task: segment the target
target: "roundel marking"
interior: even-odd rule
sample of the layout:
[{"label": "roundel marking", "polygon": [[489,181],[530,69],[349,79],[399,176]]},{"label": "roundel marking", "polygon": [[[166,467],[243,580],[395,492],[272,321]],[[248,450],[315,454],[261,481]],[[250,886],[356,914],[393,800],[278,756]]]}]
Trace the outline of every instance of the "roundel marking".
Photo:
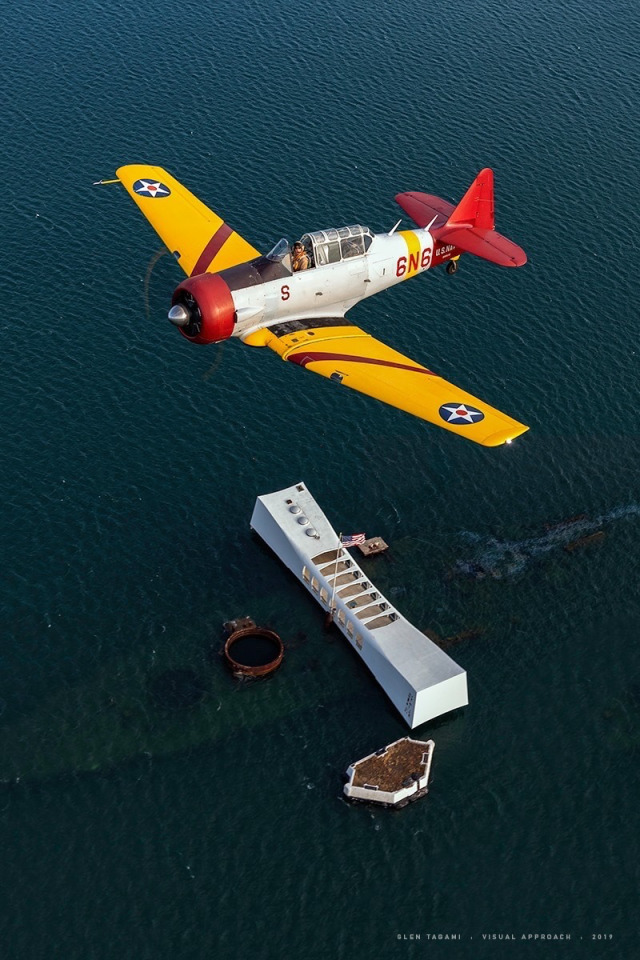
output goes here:
[{"label": "roundel marking", "polygon": [[144,179],[139,179],[134,183],[132,188],[135,193],[145,197],[160,198],[170,196],[171,192],[167,186],[156,180]]},{"label": "roundel marking", "polygon": [[484,413],[480,410],[474,407],[464,403],[448,403],[441,406],[439,410],[440,417],[448,423],[455,425],[470,425],[481,421],[484,417]]}]

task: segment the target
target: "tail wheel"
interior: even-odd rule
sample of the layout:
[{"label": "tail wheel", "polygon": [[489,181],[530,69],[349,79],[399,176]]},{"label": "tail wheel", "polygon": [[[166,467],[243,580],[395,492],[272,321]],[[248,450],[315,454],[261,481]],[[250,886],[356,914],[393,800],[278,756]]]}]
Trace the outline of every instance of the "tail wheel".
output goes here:
[{"label": "tail wheel", "polygon": [[450,276],[456,273],[458,269],[458,264],[456,260],[452,260],[448,262],[446,267],[446,271]]}]

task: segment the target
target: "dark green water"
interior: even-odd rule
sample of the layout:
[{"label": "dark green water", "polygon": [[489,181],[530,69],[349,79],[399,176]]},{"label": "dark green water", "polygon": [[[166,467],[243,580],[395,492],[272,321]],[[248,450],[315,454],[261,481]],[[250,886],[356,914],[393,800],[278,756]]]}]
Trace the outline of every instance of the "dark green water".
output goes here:
[{"label": "dark green water", "polygon": [[[3,960],[410,957],[634,956],[637,949],[640,703],[637,275],[640,14],[635,4],[486,2],[414,8],[378,0],[332,3],[99,3],[4,4],[2,138],[2,528],[0,742]],[[236,343],[200,349],[182,340],[163,318],[179,269],[165,257],[147,272],[160,243],[121,189],[90,184],[134,160],[163,164],[262,250],[283,236],[354,221],[389,230],[400,216],[393,194],[415,188],[456,200],[483,165],[496,170],[498,227],[529,252],[527,267],[509,272],[466,257],[455,279],[437,271],[360,305],[352,316],[372,333],[532,427],[513,447],[487,451]],[[471,630],[450,652],[469,672],[470,705],[464,712],[418,731],[436,741],[431,794],[399,814],[349,807],[339,799],[347,763],[406,733],[400,718],[339,637],[324,633],[320,611],[272,556],[248,533],[254,497],[304,479],[337,528],[382,535],[391,554],[366,562],[372,578],[410,620],[447,638]],[[247,614],[282,634],[288,649],[281,670],[265,682],[236,684],[219,658],[222,621]],[[206,685],[205,699],[190,709],[158,704],[153,685],[168,670],[191,671]],[[601,530],[605,536],[569,553],[567,543]],[[571,935],[571,942],[522,941],[528,935]],[[480,581],[463,576],[470,563],[488,572]],[[428,935],[460,934],[460,942],[428,942]],[[573,529],[545,527],[580,515]]]}]

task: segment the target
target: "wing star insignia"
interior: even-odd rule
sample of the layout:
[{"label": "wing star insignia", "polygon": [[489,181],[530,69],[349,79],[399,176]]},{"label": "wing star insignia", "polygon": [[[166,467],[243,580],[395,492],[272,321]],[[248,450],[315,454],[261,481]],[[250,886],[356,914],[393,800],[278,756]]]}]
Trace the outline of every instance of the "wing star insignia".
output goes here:
[{"label": "wing star insignia", "polygon": [[481,421],[484,417],[484,413],[476,408],[467,404],[462,403],[460,404],[445,404],[440,407],[439,413],[442,419],[449,423],[460,425],[469,425]]},{"label": "wing star insignia", "polygon": [[[284,238],[264,255],[162,167],[147,163],[121,165],[115,175],[187,276],[174,290],[169,318],[184,338],[196,344],[221,343],[234,336],[251,347],[267,347],[286,361],[482,445],[493,448],[510,442],[529,428],[375,338],[346,318],[349,310],[359,302],[410,277],[468,253],[502,266],[522,266],[527,260],[523,250],[494,229],[493,170],[482,169],[457,206],[433,196],[415,192],[398,195],[400,204],[416,223],[416,229],[377,234],[360,224],[304,234],[300,241],[312,254],[307,270],[298,275],[288,259],[291,244]],[[167,199],[165,204],[146,203],[156,198]]]},{"label": "wing star insignia", "polygon": [[163,198],[169,196],[171,193],[170,189],[160,182],[146,179],[138,179],[133,185],[133,190],[138,194],[143,196]]}]

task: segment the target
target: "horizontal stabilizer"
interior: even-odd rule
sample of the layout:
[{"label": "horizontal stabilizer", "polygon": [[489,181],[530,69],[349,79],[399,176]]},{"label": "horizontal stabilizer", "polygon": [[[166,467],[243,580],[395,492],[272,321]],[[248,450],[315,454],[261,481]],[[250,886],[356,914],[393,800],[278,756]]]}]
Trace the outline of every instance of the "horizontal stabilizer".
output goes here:
[{"label": "horizontal stabilizer", "polygon": [[527,258],[525,252],[516,244],[494,230],[494,184],[493,171],[486,167],[477,176],[457,206],[432,195],[415,192],[398,194],[395,199],[419,227],[427,227],[438,242],[455,246],[459,252],[470,253],[501,266],[514,267],[525,265]]},{"label": "horizontal stabilizer", "polygon": [[475,255],[500,266],[509,267],[516,267],[524,265],[527,261],[526,253],[518,245],[494,230],[485,230],[467,227],[445,225],[441,229],[431,231],[439,242],[454,245],[461,251]]},{"label": "horizontal stabilizer", "polygon": [[395,195],[395,199],[400,206],[412,219],[418,227],[423,228],[431,224],[433,229],[444,225],[454,210],[454,205],[436,196],[418,192],[408,192]]}]

